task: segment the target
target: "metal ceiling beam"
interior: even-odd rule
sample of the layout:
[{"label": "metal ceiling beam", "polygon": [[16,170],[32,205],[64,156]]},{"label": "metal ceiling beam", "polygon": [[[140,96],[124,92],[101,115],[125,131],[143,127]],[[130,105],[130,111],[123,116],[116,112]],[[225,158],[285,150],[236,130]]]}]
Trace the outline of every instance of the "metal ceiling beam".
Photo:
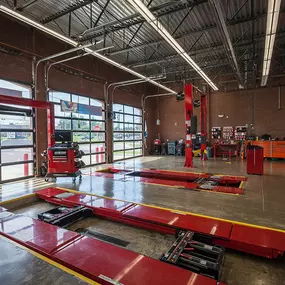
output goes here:
[{"label": "metal ceiling beam", "polygon": [[[17,6],[14,8],[18,11],[22,12],[22,11],[28,7],[33,5],[34,4],[38,1],[40,0],[31,0],[27,2],[20,6],[15,5]],[[18,1],[14,2],[14,3],[18,3],[16,2]]]},{"label": "metal ceiling beam", "polygon": [[106,8],[108,7],[110,0],[107,0],[107,1],[104,6],[96,20],[93,26],[94,27],[96,27],[105,11]]},{"label": "metal ceiling beam", "polygon": [[[110,56],[124,53],[136,49],[142,49],[148,46],[156,45],[164,41],[162,40],[158,40],[153,42],[145,43],[141,44],[127,48],[112,52],[109,54]],[[185,37],[194,35],[197,33],[199,33],[213,30],[217,28],[217,24],[213,24],[210,26],[208,26],[198,30],[192,31],[194,30],[192,30],[176,36],[173,37],[176,39],[182,39]],[[236,20],[229,20],[229,25],[232,26],[238,24],[255,21],[256,20],[264,17],[268,14],[264,13],[254,17],[244,18]],[[285,10],[285,8],[283,12],[284,14]]]},{"label": "metal ceiling beam", "polygon": [[87,5],[90,4],[95,1],[97,2],[99,0],[77,0],[76,2],[71,4],[67,6],[62,10],[55,13],[46,17],[39,21],[42,24],[46,24],[59,18],[67,14]]},{"label": "metal ceiling beam", "polygon": [[237,60],[232,41],[231,40],[222,9],[220,0],[210,0],[214,8],[215,16],[216,19],[218,23],[219,29],[221,33],[223,43],[225,47],[226,53],[233,69],[236,74],[237,77],[240,85],[243,86],[244,84],[243,79],[241,75],[240,68],[238,63]]},{"label": "metal ceiling beam", "polygon": [[[78,38],[82,41],[86,41],[96,37],[101,37],[104,33],[104,31],[108,33],[118,31],[136,25],[143,23],[146,20],[138,13],[134,14],[118,20],[112,21],[94,29],[89,29],[83,32]],[[158,18],[176,12],[198,5],[208,2],[208,0],[195,0],[194,2],[190,0],[185,0],[183,1],[170,1],[155,7],[151,7],[149,10]]]},{"label": "metal ceiling beam", "polygon": [[[175,54],[173,54],[162,58],[147,62],[141,61],[133,62],[128,65],[131,67],[139,67],[152,65],[167,62],[174,59],[179,57],[179,55]],[[188,54],[191,56],[201,55],[212,51],[219,51],[224,49],[223,44],[224,43],[217,43],[211,46],[202,46],[198,49]],[[238,48],[252,45],[252,40],[239,44],[234,46]],[[276,39],[284,39],[285,37],[285,32],[278,32],[280,33],[276,33]],[[254,37],[254,42],[256,43],[260,41],[262,41],[265,36],[266,35],[262,35]]]}]

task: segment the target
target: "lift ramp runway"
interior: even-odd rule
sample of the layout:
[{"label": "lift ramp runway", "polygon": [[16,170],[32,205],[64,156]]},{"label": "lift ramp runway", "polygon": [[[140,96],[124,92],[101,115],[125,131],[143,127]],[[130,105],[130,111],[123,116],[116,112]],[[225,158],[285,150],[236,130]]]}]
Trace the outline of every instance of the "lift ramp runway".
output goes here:
[{"label": "lift ramp runway", "polygon": [[[122,248],[60,228],[35,219],[6,212],[6,217],[2,213],[0,237],[3,236],[20,245],[33,250],[55,262],[56,262],[103,285],[111,284],[122,285],[138,285],[142,284],[165,285],[181,284],[206,285],[216,285],[217,281],[212,279],[168,264]],[[69,282],[68,284],[78,284]],[[220,281],[219,285],[224,285]]]},{"label": "lift ramp runway", "polygon": [[237,176],[221,175],[205,173],[200,173],[176,171],[152,169],[136,169],[134,170],[130,169],[109,167],[109,168],[89,173],[89,175],[117,180],[127,182],[153,184],[153,185],[173,187],[186,190],[218,193],[236,195],[244,194],[243,184],[246,180],[246,178],[242,176]]}]

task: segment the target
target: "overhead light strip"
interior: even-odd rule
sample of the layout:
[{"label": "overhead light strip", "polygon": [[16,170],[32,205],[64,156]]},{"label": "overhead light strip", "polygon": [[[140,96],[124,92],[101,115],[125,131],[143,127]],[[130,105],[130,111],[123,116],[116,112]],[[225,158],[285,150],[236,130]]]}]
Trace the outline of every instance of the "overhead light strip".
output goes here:
[{"label": "overhead light strip", "polygon": [[268,0],[268,10],[267,15],[266,34],[265,41],[264,56],[262,73],[261,86],[266,86],[270,70],[271,61],[274,47],[275,39],[277,28],[279,16],[280,12],[281,0]]},{"label": "overhead light strip", "polygon": [[[80,45],[80,43],[60,34],[53,30],[46,27],[45,26],[22,15],[2,5],[0,5],[0,11],[21,21],[34,27],[39,30],[56,38],[75,47]],[[154,85],[169,92],[170,93],[176,94],[176,92],[169,88],[133,70],[97,52],[89,48],[85,48],[85,51],[98,58],[120,69],[125,71]]]},{"label": "overhead light strip", "polygon": [[219,89],[202,70],[188,54],[179,44],[172,36],[164,27],[160,22],[151,12],[141,1],[142,0],[127,0],[146,20],[165,40],[169,45],[173,47],[176,52],[191,66],[197,71],[200,75],[215,91]]}]

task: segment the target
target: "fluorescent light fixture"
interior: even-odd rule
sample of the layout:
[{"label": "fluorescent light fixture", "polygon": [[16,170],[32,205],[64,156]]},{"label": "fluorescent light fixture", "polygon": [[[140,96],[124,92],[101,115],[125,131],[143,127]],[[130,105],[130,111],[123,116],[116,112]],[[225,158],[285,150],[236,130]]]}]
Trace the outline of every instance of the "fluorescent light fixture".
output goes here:
[{"label": "fluorescent light fixture", "polygon": [[201,69],[187,53],[172,36],[163,26],[159,21],[151,12],[141,1],[142,0],[127,0],[146,20],[165,40],[171,46],[172,46],[175,51],[191,66],[198,72],[201,76],[215,91],[219,89],[217,87],[210,79]]},{"label": "fluorescent light fixture", "polygon": [[[58,33],[48,28],[43,25],[36,22],[2,5],[0,5],[0,11],[21,21],[34,27],[39,30],[48,34],[64,42],[76,47],[80,45],[80,43]],[[84,50],[94,56],[120,69],[125,71],[154,85],[155,85],[160,88],[165,90],[170,93],[174,94],[178,93],[171,89],[143,75],[128,68],[121,64],[116,62],[105,56],[89,48],[85,48]]]},{"label": "fluorescent light fixture", "polygon": [[274,46],[277,27],[280,10],[281,0],[268,0],[267,24],[266,29],[265,46],[264,53],[263,68],[262,73],[261,86],[266,86],[269,74],[271,62]]}]

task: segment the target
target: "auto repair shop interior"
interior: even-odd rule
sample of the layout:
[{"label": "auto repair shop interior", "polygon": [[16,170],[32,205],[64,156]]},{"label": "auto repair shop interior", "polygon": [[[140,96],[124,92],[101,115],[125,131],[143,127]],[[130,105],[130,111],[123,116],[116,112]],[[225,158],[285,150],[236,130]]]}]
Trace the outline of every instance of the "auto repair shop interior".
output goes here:
[{"label": "auto repair shop interior", "polygon": [[285,123],[285,0],[61,0],[0,0],[0,285],[114,284],[119,285],[278,285],[285,284]]}]

